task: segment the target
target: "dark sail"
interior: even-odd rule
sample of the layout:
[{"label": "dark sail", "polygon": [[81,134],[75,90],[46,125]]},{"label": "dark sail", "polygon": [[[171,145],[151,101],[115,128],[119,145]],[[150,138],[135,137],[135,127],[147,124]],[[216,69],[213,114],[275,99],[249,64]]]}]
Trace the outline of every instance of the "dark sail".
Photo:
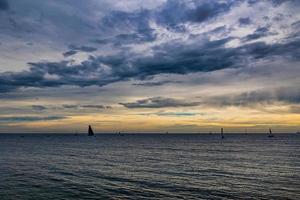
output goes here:
[{"label": "dark sail", "polygon": [[89,124],[88,132],[88,136],[93,136],[94,134],[94,133],[90,125]]}]

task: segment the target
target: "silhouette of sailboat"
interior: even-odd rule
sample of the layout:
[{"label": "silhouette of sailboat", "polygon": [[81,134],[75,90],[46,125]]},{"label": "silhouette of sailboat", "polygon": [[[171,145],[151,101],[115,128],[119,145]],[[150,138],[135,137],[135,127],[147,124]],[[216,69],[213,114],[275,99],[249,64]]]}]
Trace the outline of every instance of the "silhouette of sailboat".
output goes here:
[{"label": "silhouette of sailboat", "polygon": [[269,133],[268,137],[274,137],[274,133],[273,135],[271,128],[269,128]]},{"label": "silhouette of sailboat", "polygon": [[221,138],[224,139],[225,138],[224,135],[223,128],[221,128]]},{"label": "silhouette of sailboat", "polygon": [[94,133],[92,129],[91,125],[89,125],[88,132],[88,136],[94,136]]}]

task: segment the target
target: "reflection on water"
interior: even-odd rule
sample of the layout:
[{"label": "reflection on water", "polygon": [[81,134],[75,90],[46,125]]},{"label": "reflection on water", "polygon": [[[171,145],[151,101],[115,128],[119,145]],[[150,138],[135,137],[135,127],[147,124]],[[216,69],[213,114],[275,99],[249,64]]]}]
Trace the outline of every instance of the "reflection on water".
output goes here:
[{"label": "reflection on water", "polygon": [[300,135],[279,135],[273,138],[269,138],[265,135],[227,135],[223,141],[216,135],[139,135],[129,134],[122,137],[115,135],[98,135],[94,137],[89,137],[82,135],[24,135],[0,135],[0,200],[13,199],[149,199],[280,199],[300,199]]}]

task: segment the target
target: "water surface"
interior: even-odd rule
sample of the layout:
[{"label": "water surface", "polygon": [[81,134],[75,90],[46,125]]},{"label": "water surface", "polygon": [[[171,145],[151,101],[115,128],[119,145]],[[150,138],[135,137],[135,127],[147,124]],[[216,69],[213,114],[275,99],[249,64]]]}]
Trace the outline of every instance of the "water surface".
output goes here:
[{"label": "water surface", "polygon": [[1,134],[0,139],[0,200],[17,199],[24,200],[37,199],[176,199],[300,199],[300,135],[277,135],[273,138],[269,138],[264,135],[227,135],[222,141],[218,135],[199,135],[177,134],[160,135],[148,134],[144,135],[128,134],[121,136],[109,134],[90,137],[83,135],[56,135]]}]

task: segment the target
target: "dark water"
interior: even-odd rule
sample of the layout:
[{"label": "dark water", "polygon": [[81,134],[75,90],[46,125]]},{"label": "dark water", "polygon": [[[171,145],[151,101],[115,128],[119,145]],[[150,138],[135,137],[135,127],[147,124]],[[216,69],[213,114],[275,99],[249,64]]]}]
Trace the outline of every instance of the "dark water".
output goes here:
[{"label": "dark water", "polygon": [[36,199],[40,200],[47,199],[171,199],[294,199],[300,199],[300,135],[279,135],[273,138],[269,138],[264,135],[227,135],[223,141],[217,135],[135,135],[98,135],[94,137],[67,135],[24,135],[0,135],[0,200],[13,199]]}]

